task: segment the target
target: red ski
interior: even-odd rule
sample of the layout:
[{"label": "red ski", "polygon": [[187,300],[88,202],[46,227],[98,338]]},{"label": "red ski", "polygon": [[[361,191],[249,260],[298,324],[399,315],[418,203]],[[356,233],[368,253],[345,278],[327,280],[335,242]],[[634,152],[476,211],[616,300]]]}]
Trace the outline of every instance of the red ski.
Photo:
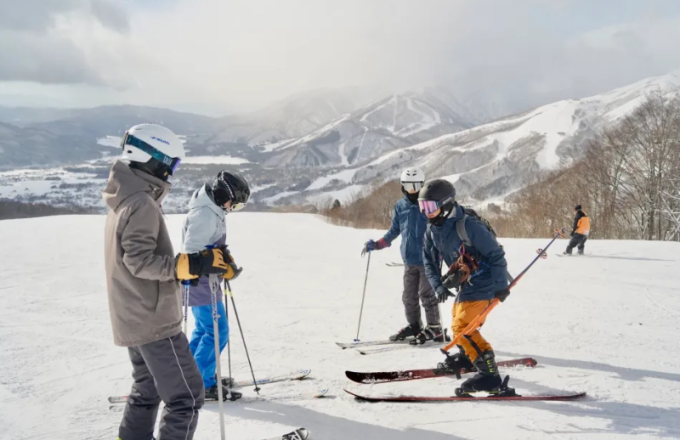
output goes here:
[{"label": "red ski", "polygon": [[[432,369],[407,370],[387,372],[362,372],[346,371],[347,378],[355,382],[363,384],[373,384],[394,382],[407,381],[430,378],[450,376],[475,372],[474,370],[460,370],[457,372],[446,369],[430,368]],[[499,367],[509,367],[520,366],[533,367],[537,365],[537,361],[531,357],[496,362]]]},{"label": "red ski", "polygon": [[518,395],[508,396],[472,397],[454,397],[416,396],[376,396],[372,397],[359,395],[346,390],[344,391],[360,400],[374,402],[449,402],[472,401],[535,401],[539,400],[544,401],[564,401],[575,400],[586,396],[586,392],[558,395],[545,395],[523,396]]}]

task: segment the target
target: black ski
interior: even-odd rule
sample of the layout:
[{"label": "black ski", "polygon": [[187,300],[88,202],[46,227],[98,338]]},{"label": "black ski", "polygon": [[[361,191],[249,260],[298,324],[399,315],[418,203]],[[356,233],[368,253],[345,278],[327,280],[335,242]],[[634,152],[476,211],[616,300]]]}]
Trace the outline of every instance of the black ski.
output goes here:
[{"label": "black ski", "polygon": [[284,435],[277,437],[272,437],[264,440],[305,440],[309,438],[309,430],[303,427]]}]

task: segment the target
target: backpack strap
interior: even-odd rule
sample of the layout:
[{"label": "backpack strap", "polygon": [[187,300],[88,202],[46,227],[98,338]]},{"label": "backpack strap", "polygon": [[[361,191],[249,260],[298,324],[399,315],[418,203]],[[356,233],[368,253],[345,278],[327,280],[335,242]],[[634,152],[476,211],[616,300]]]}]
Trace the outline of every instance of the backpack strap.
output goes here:
[{"label": "backpack strap", "polygon": [[462,241],[465,246],[468,247],[472,246],[472,243],[466,231],[465,224],[466,220],[468,216],[463,209],[463,217],[456,220],[456,230],[458,235]]}]

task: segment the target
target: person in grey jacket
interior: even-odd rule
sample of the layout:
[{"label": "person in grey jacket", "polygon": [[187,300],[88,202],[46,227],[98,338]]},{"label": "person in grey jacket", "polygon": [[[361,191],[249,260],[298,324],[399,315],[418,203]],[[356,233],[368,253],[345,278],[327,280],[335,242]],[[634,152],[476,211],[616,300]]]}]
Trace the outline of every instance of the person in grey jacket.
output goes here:
[{"label": "person in grey jacket", "polygon": [[184,157],[184,148],[178,137],[167,128],[152,124],[140,124],[126,132],[121,143],[123,154],[113,165],[102,197],[109,208],[105,229],[105,266],[109,307],[114,343],[127,348],[133,368],[132,374],[134,381],[119,429],[119,440],[151,440],[161,399],[165,404],[159,431],[161,440],[189,440],[193,438],[198,419],[198,412],[204,403],[203,382],[182,329],[181,295],[178,280],[194,279],[203,274],[234,274],[234,269],[225,259],[224,250],[220,248],[198,253],[175,255],[160,206],[172,186],[167,181]]},{"label": "person in grey jacket", "polygon": [[[226,213],[242,209],[247,203],[250,193],[247,181],[239,174],[221,170],[211,185],[206,184],[194,192],[189,204],[189,212],[183,224],[183,253],[199,252],[209,246],[219,247],[226,245],[226,234],[225,217]],[[201,277],[196,285],[190,286],[188,290],[188,304],[192,309],[195,320],[195,327],[189,345],[202,376],[207,400],[217,400],[219,395],[216,374],[215,336],[213,322],[212,293],[208,277]],[[227,344],[229,336],[229,330],[225,307],[222,299],[223,295],[220,286],[216,286],[217,310],[220,354]],[[222,398],[233,400],[240,398],[242,394],[225,387]],[[233,279],[241,272],[237,271]]]}]

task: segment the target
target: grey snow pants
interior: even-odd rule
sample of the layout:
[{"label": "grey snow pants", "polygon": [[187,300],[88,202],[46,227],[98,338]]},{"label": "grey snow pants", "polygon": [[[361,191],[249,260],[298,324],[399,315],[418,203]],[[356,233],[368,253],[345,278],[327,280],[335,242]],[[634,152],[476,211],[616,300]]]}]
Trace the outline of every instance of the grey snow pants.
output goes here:
[{"label": "grey snow pants", "polygon": [[428,325],[440,325],[440,320],[438,302],[435,293],[426,276],[424,266],[413,266],[405,265],[403,280],[404,286],[402,299],[405,309],[405,313],[407,321],[410,325],[422,327],[421,311],[419,301],[425,310],[426,320]]},{"label": "grey snow pants", "polygon": [[204,405],[204,387],[202,378],[183,332],[172,337],[135,347],[128,347],[129,356],[133,366],[133,377],[134,381],[119,429],[120,440],[151,440],[161,399],[165,404],[159,431],[159,440],[191,440],[196,429],[199,409]]}]

